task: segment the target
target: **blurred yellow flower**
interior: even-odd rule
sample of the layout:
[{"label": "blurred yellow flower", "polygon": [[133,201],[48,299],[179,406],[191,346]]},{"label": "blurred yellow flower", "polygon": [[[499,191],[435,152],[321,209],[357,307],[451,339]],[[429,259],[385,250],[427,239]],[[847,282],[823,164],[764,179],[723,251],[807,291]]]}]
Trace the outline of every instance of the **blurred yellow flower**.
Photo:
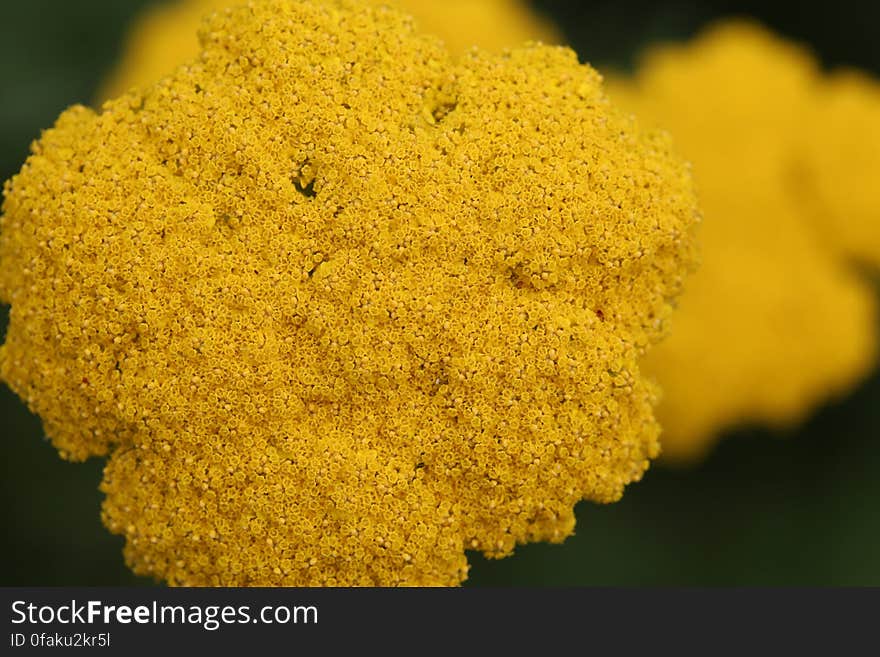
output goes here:
[{"label": "blurred yellow flower", "polygon": [[880,82],[864,73],[853,70],[843,70],[821,80],[812,102],[805,115],[806,123],[798,143],[802,151],[797,161],[799,181],[806,209],[818,224],[824,239],[861,263],[880,270]]},{"label": "blurred yellow flower", "polygon": [[[663,429],[663,454],[674,461],[699,457],[726,428],[755,423],[783,426],[796,422],[817,405],[852,388],[874,365],[876,352],[876,313],[874,293],[830,241],[868,258],[880,237],[878,184],[880,178],[876,83],[860,77],[823,78],[810,54],[750,22],[730,21],[713,26],[688,45],[663,45],[648,50],[634,78],[612,77],[608,94],[643,120],[669,129],[685,156],[691,159],[706,220],[700,235],[704,254],[698,274],[690,280],[674,317],[672,336],[649,356],[645,368],[657,376],[664,393],[658,413]],[[827,229],[827,235],[817,228],[819,220]]]},{"label": "blurred yellow flower", "polygon": [[[538,40],[548,44],[562,44],[562,38],[553,23],[530,9],[524,0],[375,0],[375,4],[385,4],[397,7],[415,17],[420,29],[440,37],[452,53],[460,54],[475,45],[493,51],[522,45],[531,40]],[[199,50],[196,32],[202,19],[212,11],[242,3],[247,0],[164,0],[150,8],[140,16],[132,27],[119,63],[106,82],[100,94],[101,99],[112,98],[135,86],[150,84],[173,71],[178,65],[197,55]]]}]

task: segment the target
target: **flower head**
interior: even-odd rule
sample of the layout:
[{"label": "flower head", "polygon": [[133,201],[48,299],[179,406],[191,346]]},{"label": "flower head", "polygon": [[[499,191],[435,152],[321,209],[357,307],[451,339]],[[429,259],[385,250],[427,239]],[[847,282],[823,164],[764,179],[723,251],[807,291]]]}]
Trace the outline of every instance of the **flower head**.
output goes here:
[{"label": "flower head", "polygon": [[[834,101],[810,53],[749,22],[727,21],[712,27],[690,44],[658,46],[647,53],[634,79],[614,78],[609,94],[647,122],[671,129],[685,156],[692,160],[706,222],[701,233],[702,263],[680,302],[670,339],[649,355],[645,368],[658,378],[664,393],[658,413],[664,429],[663,455],[680,460],[699,457],[726,428],[755,423],[783,426],[800,420],[818,404],[849,389],[873,366],[876,352],[875,301],[872,288],[852,271],[849,263],[817,229],[817,208],[823,216],[825,207],[809,201],[818,195],[842,209],[845,203],[836,192],[846,189],[862,213],[848,217],[856,233],[880,235],[877,223],[870,220],[870,211],[880,209],[875,186],[865,184],[880,168],[870,169],[869,156],[855,157],[857,136],[871,134],[870,123],[836,122],[830,117],[805,130],[804,119],[830,101],[849,117],[861,116],[854,102]],[[851,148],[840,152],[835,144],[852,129]],[[834,187],[849,171],[856,172],[841,190]],[[833,216],[843,222],[843,212]]]},{"label": "flower head", "polygon": [[[414,16],[420,29],[440,37],[453,54],[463,53],[474,46],[496,52],[534,40],[550,44],[562,44],[562,38],[553,23],[532,11],[523,0],[389,0],[385,2],[373,0],[374,5],[390,4]],[[137,18],[132,27],[119,63],[106,82],[101,93],[101,99],[111,98],[126,92],[130,87],[152,84],[181,64],[199,55],[199,45],[196,32],[203,17],[210,13],[238,3],[243,0],[174,0],[150,8]]]},{"label": "flower head", "polygon": [[437,40],[416,33],[411,19],[395,11],[348,1],[262,0],[214,15],[201,29],[202,53],[160,83],[107,103],[100,113],[74,106],[43,135],[21,172],[7,184],[0,242],[0,296],[13,305],[7,340],[0,353],[0,376],[38,412],[53,443],[71,460],[106,453],[104,523],[126,537],[126,557],[136,570],[179,584],[455,584],[466,576],[465,549],[501,558],[521,542],[564,539],[574,528],[573,505],[583,498],[609,503],[642,474],[658,450],[653,387],[640,375],[639,358],[663,335],[670,304],[694,259],[693,229],[698,218],[688,169],[661,134],[641,131],[605,99],[598,76],[569,50],[535,45],[498,55],[478,51],[454,62]]},{"label": "flower head", "polygon": [[801,151],[798,163],[799,189],[803,191],[805,210],[816,222],[822,237],[844,254],[876,270],[880,269],[880,188],[876,182],[880,176],[880,81],[858,70],[843,70],[826,77],[819,82],[814,101],[804,114],[803,139],[798,143]]}]

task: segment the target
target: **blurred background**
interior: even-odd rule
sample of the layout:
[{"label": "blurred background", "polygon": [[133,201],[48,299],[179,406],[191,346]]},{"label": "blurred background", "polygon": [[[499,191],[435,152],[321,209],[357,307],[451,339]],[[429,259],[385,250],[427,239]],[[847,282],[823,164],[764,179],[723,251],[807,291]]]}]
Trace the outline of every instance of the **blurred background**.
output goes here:
[{"label": "blurred background", "polygon": [[[642,482],[631,486],[621,502],[609,506],[579,505],[577,533],[563,544],[520,547],[512,558],[492,562],[472,554],[471,585],[880,585],[880,377],[876,374],[851,396],[820,409],[800,429],[782,434],[746,429],[727,436],[701,465],[683,470],[655,464]],[[79,585],[154,584],[132,575],[122,562],[122,538],[111,536],[99,522],[101,460],[74,465],[61,461],[43,436],[40,423],[4,385],[0,389],[3,542],[0,548],[0,585]],[[152,0],[3,0],[4,19],[0,25],[0,179],[10,178],[27,158],[29,144],[71,103],[90,103],[120,52],[130,20]],[[559,24],[584,61],[627,69],[642,46],[654,40],[687,38],[716,16],[751,15],[783,35],[810,44],[825,65],[853,65],[880,75],[880,50],[876,46],[876,26],[880,24],[880,3],[840,0],[834,3],[782,2],[583,1],[545,0],[532,4]],[[7,308],[1,309],[0,329],[5,331]]]}]

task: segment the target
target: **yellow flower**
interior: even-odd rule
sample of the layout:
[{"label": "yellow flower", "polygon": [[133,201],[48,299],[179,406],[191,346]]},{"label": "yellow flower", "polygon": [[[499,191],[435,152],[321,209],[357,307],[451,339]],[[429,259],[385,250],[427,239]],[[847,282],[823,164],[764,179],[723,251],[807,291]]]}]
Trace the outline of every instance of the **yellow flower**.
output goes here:
[{"label": "yellow flower", "polygon": [[[392,4],[414,16],[420,29],[440,37],[452,53],[459,54],[475,46],[494,51],[522,45],[531,40],[552,44],[562,44],[562,38],[553,24],[530,9],[524,0],[384,0],[375,0],[375,4]],[[137,19],[130,32],[119,64],[111,74],[100,94],[101,99],[116,97],[134,86],[151,84],[199,53],[199,46],[196,31],[202,18],[213,11],[223,9],[246,0],[166,0],[161,4],[153,6]]]},{"label": "yellow flower", "polygon": [[838,71],[820,82],[813,103],[807,112],[799,171],[806,209],[818,224],[824,239],[858,261],[875,269],[880,268],[880,131],[880,82],[864,73],[854,70]]},{"label": "yellow flower", "polygon": [[[659,46],[648,52],[634,80],[611,80],[609,95],[650,123],[669,128],[685,156],[692,160],[706,222],[701,232],[702,260],[698,274],[689,282],[674,318],[671,337],[648,357],[645,368],[660,381],[664,397],[658,412],[663,429],[663,455],[680,460],[697,458],[728,427],[757,423],[784,426],[798,421],[816,405],[851,388],[875,364],[875,295],[817,229],[815,204],[807,201],[818,195],[841,208],[848,202],[862,211],[851,226],[865,238],[878,236],[878,224],[868,216],[879,209],[876,186],[867,182],[880,173],[867,154],[856,158],[857,140],[876,131],[876,125],[843,121],[862,111],[858,102],[837,103],[840,121],[831,117],[824,104],[832,100],[810,54],[751,23],[731,21],[712,27],[690,44]],[[806,130],[805,120],[818,105],[827,117]],[[836,184],[851,173],[845,200],[837,197]],[[852,146],[844,153],[836,150],[841,139]],[[827,221],[846,221],[840,212]],[[812,148],[813,160],[802,154]]]},{"label": "yellow flower", "polygon": [[693,230],[698,220],[689,168],[672,153],[665,135],[640,130],[605,99],[598,74],[567,49],[534,45],[499,55],[476,51],[458,61],[399,12],[348,1],[264,0],[214,15],[201,29],[202,53],[156,85],[108,102],[100,113],[74,106],[43,134],[21,172],[7,184],[0,240],[0,297],[13,306],[6,343],[0,350],[0,375],[42,417],[47,434],[67,459],[109,454],[103,482],[105,525],[126,537],[126,558],[136,571],[184,585],[458,584],[467,574],[466,549],[506,557],[519,542],[564,540],[574,527],[573,507],[581,498],[608,503],[641,476],[658,450],[653,388],[639,372],[640,357],[665,333],[667,315],[694,258]]}]

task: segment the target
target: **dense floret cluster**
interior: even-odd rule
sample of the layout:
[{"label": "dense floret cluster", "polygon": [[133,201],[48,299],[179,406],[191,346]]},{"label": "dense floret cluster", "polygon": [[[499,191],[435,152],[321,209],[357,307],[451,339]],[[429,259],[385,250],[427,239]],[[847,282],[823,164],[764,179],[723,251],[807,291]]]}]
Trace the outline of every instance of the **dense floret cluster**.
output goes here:
[{"label": "dense floret cluster", "polygon": [[126,557],[136,571],[183,585],[457,584],[467,575],[466,549],[501,558],[526,541],[560,541],[572,532],[577,501],[614,502],[659,452],[654,389],[639,371],[640,358],[665,333],[672,302],[695,259],[693,232],[699,220],[688,167],[672,153],[666,134],[643,131],[605,99],[599,75],[564,48],[532,46],[497,55],[476,51],[457,61],[400,12],[350,1],[255,0],[248,5],[214,14],[201,28],[202,54],[157,84],[108,102],[100,112],[74,106],[36,144],[22,171],[7,183],[0,236],[0,297],[11,306],[11,323],[0,356],[1,377],[41,416],[50,440],[71,460],[106,454],[104,523],[126,538]]},{"label": "dense floret cluster", "polygon": [[[498,53],[506,48],[520,46],[529,41],[541,41],[548,44],[562,44],[562,37],[552,22],[535,13],[524,0],[373,0],[374,5],[387,4],[398,8],[415,17],[418,29],[438,36],[453,55],[464,53],[474,46]],[[101,94],[102,99],[117,97],[135,86],[150,85],[182,64],[198,55],[199,45],[196,33],[201,21],[207,14],[240,3],[244,0],[174,0],[149,7],[133,24],[119,62],[104,85]]]}]

